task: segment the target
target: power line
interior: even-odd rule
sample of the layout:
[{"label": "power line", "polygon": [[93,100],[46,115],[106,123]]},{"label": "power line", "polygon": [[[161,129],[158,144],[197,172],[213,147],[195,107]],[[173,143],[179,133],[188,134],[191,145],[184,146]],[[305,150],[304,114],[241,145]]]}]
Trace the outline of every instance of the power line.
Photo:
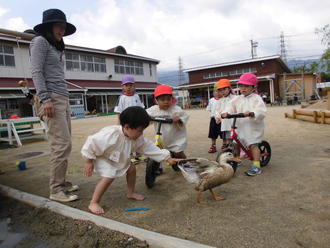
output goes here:
[{"label": "power line", "polygon": [[[258,40],[263,40],[276,39],[280,38],[280,44],[281,42],[280,48],[281,54],[286,56],[287,57],[288,57],[287,53],[292,51],[291,49],[287,49],[287,45],[284,43],[286,43],[284,39],[288,39],[290,43],[294,42],[315,41],[315,40],[306,39],[304,40],[298,39],[294,39],[294,37],[297,37],[310,34],[315,34],[315,32],[306,32],[304,33],[295,34],[287,35],[274,36],[264,37],[259,37]],[[226,44],[222,46],[211,49],[206,51],[189,54],[181,56],[179,57],[184,58],[188,58],[192,56],[199,56],[208,54],[224,48],[238,45],[247,42],[247,40],[244,41],[234,42]],[[253,46],[251,48],[251,55],[256,58],[256,47],[253,49],[255,49],[252,55]],[[161,60],[163,61],[161,62],[173,61],[178,59],[170,58],[168,59]],[[173,68],[170,66],[168,66],[168,68]],[[306,52],[306,49],[302,50]],[[228,58],[225,59],[228,61]],[[171,64],[169,63],[164,63],[167,64]],[[314,49],[315,51],[318,49]]]}]

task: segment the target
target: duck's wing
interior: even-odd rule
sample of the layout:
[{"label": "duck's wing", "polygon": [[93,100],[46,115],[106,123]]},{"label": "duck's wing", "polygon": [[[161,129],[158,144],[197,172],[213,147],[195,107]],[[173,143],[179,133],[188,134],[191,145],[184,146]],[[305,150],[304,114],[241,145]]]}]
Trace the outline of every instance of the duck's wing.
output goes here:
[{"label": "duck's wing", "polygon": [[214,161],[211,161],[207,159],[201,158],[199,158],[195,161],[190,163],[191,167],[197,168],[196,169],[197,173],[204,173],[206,171],[212,171],[216,168],[218,167],[218,163]]},{"label": "duck's wing", "polygon": [[196,168],[190,167],[187,166],[182,164],[178,164],[178,166],[184,178],[190,183],[197,184],[199,181],[200,180],[199,173],[197,173]]}]

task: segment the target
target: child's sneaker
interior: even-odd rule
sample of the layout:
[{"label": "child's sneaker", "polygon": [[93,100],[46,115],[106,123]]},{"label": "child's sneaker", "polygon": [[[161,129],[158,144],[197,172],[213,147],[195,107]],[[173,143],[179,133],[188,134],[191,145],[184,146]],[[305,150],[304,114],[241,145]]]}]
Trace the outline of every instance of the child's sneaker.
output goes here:
[{"label": "child's sneaker", "polygon": [[215,145],[212,145],[208,151],[208,153],[213,153],[217,152],[216,147]]},{"label": "child's sneaker", "polygon": [[255,176],[261,174],[262,172],[260,168],[255,166],[251,166],[249,170],[244,172],[246,173],[245,174],[249,176]]}]

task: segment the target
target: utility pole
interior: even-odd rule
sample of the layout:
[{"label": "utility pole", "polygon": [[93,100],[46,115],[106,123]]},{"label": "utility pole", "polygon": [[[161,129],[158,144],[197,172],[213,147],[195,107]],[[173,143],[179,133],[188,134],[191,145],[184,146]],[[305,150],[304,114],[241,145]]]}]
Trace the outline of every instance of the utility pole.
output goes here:
[{"label": "utility pole", "polygon": [[282,60],[286,63],[287,61],[287,57],[285,45],[284,34],[282,30],[280,37],[280,53]]},{"label": "utility pole", "polygon": [[256,58],[257,56],[257,50],[258,42],[256,42],[252,40],[250,40],[251,44],[251,55],[252,59]]},{"label": "utility pole", "polygon": [[179,85],[183,84],[184,82],[184,77],[183,70],[182,59],[180,56],[178,59],[179,66],[178,71],[178,81]]}]

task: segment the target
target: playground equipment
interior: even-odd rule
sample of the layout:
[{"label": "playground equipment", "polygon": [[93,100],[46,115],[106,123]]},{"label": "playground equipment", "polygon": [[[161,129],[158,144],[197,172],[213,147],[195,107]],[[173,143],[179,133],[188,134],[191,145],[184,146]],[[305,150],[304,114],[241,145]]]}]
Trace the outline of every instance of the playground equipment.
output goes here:
[{"label": "playground equipment", "polygon": [[311,109],[312,110],[304,109],[294,109],[292,110],[292,114],[290,113],[285,113],[285,118],[289,118],[301,120],[306,121],[323,124],[330,124],[330,111],[323,110],[319,110]]},{"label": "playground equipment", "polygon": [[[22,146],[22,144],[21,140],[42,137],[47,140],[47,128],[45,124],[41,121],[39,117],[28,117],[26,118],[10,119],[6,119],[0,120],[0,133],[5,133],[4,137],[0,136],[0,141],[4,141],[9,142],[10,145],[13,145],[13,142],[16,141],[18,146]],[[39,124],[40,127],[34,127],[35,124]],[[33,133],[36,131],[42,131],[42,133]]]}]

